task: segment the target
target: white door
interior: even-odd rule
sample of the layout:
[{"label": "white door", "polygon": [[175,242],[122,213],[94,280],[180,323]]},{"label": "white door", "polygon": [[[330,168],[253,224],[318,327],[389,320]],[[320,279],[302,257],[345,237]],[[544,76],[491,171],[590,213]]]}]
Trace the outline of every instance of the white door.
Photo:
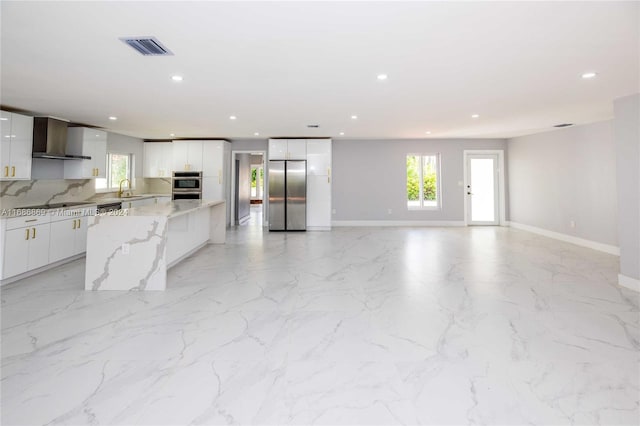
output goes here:
[{"label": "white door", "polygon": [[498,162],[498,154],[466,154],[466,172],[467,180],[465,183],[465,195],[467,198],[467,224],[472,225],[498,225],[500,220],[499,203],[500,198],[498,173],[499,169]]}]

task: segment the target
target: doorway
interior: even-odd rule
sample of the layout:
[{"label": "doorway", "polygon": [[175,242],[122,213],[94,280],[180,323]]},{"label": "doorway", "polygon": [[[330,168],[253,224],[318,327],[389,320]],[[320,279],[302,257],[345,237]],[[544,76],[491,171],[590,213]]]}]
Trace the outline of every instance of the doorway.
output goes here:
[{"label": "doorway", "polygon": [[230,213],[232,220],[231,226],[248,225],[253,225],[261,228],[267,225],[266,214],[268,199],[265,195],[265,189],[268,184],[268,179],[264,172],[266,157],[266,151],[256,150],[233,150],[231,154],[232,158],[231,164],[232,168],[231,193],[231,200]]},{"label": "doorway", "polygon": [[503,151],[465,151],[465,180],[464,185],[465,207],[465,220],[467,225],[500,225],[504,223],[505,210],[504,191],[504,176],[501,172],[504,168]]}]

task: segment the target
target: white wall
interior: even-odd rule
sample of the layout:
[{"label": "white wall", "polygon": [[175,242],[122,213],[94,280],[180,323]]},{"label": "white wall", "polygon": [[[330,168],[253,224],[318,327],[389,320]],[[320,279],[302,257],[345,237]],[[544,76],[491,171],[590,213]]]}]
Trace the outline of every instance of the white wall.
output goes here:
[{"label": "white wall", "polygon": [[640,290],[640,93],[614,100],[615,147],[617,151],[618,218],[620,254],[620,274],[636,282],[636,288]]},{"label": "white wall", "polygon": [[[333,141],[332,154],[333,171],[332,194],[332,205],[336,212],[331,218],[336,221],[464,221],[464,190],[463,186],[464,170],[463,151],[471,149],[506,149],[506,140],[499,139],[402,140],[347,140],[339,139]],[[422,154],[437,153],[441,158],[441,177],[442,209],[437,211],[419,210],[408,210],[406,204],[406,156],[411,153]]]},{"label": "white wall", "polygon": [[[510,221],[613,246],[618,246],[617,225],[616,159],[616,152],[611,120],[597,123],[566,128],[538,134],[508,139],[508,153]],[[575,221],[575,229],[570,226],[570,221]]]}]

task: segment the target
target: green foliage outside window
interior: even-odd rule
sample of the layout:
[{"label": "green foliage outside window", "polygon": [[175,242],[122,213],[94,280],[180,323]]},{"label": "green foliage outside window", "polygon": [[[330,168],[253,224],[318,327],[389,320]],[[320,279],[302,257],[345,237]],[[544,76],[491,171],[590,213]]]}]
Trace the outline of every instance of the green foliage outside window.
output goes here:
[{"label": "green foliage outside window", "polygon": [[[420,191],[420,171],[419,171],[421,156],[407,156],[407,199],[410,201],[419,201]],[[430,162],[426,162],[423,168],[423,199],[432,201],[437,199],[437,172],[435,166]]]}]

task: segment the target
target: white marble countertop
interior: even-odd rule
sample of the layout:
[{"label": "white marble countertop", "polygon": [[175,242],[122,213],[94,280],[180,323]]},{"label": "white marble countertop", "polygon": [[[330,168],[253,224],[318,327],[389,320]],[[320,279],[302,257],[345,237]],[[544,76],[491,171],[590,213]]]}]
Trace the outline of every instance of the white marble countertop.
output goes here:
[{"label": "white marble countertop", "polygon": [[124,209],[122,216],[161,216],[170,218],[182,215],[202,208],[206,208],[226,202],[223,200],[176,200],[168,202]]}]

